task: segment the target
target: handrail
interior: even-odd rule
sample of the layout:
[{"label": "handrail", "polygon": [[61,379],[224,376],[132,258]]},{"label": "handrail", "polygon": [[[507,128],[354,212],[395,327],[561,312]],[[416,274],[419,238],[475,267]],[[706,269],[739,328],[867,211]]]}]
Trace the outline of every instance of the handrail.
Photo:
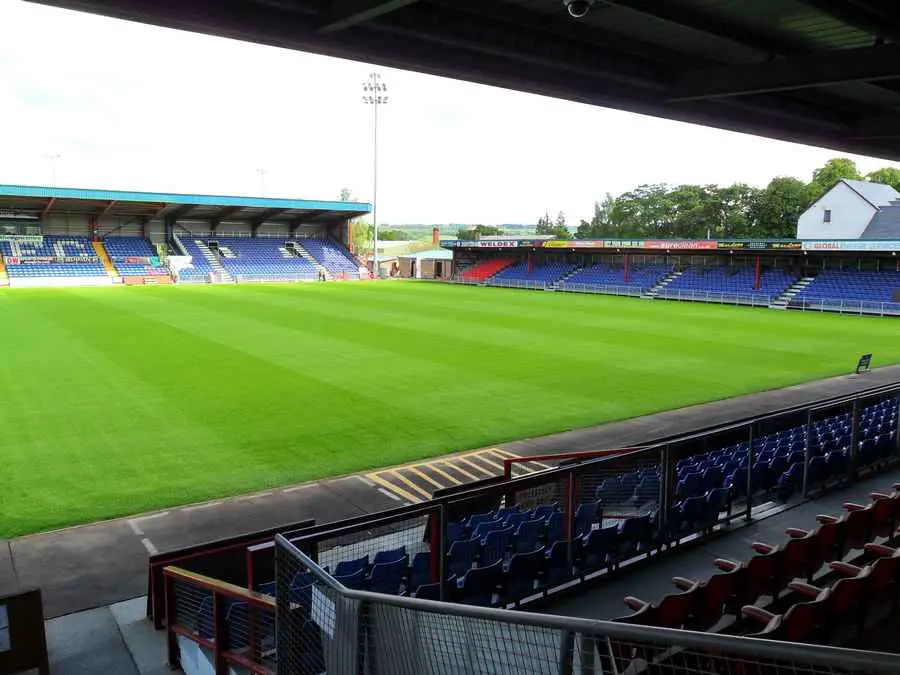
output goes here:
[{"label": "handrail", "polygon": [[735,652],[743,656],[759,658],[762,653],[767,658],[782,659],[792,662],[800,660],[827,667],[845,668],[851,666],[871,671],[877,668],[885,668],[887,672],[900,672],[900,655],[856,650],[817,645],[781,642],[765,639],[644,626],[606,621],[451,603],[405,596],[387,595],[366,591],[348,589],[330,576],[316,563],[280,534],[276,538],[276,543],[298,559],[303,566],[321,583],[348,600],[369,601],[396,607],[432,613],[584,633],[591,633],[618,640],[673,644],[708,651]]},{"label": "handrail", "polygon": [[201,588],[212,591],[224,593],[254,605],[274,610],[276,604],[275,599],[268,595],[249,590],[245,588],[207,576],[172,566],[166,566],[163,571],[166,576],[183,580]]}]

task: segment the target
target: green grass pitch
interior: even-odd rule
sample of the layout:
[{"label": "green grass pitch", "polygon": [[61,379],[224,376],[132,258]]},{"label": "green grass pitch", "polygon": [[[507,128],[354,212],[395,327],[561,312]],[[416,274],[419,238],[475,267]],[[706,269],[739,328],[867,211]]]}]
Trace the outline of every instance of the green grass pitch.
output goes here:
[{"label": "green grass pitch", "polygon": [[860,353],[874,351],[878,365],[900,361],[900,324],[894,320],[581,295],[396,282],[383,283],[36,290],[0,291],[0,455],[0,538],[366,469],[768,389],[850,371]]}]

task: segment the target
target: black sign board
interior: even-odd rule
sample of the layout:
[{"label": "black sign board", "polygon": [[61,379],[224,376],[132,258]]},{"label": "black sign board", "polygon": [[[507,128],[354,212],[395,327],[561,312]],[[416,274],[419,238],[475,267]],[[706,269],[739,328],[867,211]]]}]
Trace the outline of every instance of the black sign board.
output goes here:
[{"label": "black sign board", "polygon": [[856,369],[856,373],[859,374],[863,373],[870,372],[871,361],[872,359],[872,354],[865,354],[860,357]]}]

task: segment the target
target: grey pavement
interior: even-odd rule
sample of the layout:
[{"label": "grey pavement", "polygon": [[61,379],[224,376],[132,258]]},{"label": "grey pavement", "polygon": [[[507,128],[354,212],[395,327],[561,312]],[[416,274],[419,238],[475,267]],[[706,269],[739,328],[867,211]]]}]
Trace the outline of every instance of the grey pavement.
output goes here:
[{"label": "grey pavement", "polygon": [[[148,554],[314,518],[321,523],[399,506],[398,498],[359,475],[276,489],[203,504],[182,506],[159,512],[17,538],[7,542],[0,539],[0,588],[41,587],[43,594],[45,616],[53,617],[116,603],[145,593]],[[840,394],[850,393],[883,384],[900,383],[900,365],[876,370],[866,376],[844,376],[768,392],[670,411],[625,421],[543,437],[522,440],[495,446],[523,456],[568,451],[629,446],[714,425],[719,425]]]}]

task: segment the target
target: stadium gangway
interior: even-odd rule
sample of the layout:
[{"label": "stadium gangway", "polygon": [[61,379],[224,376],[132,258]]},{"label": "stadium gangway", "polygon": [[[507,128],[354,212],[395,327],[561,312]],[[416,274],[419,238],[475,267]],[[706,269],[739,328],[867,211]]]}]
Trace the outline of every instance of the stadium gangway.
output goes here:
[{"label": "stadium gangway", "polygon": [[[328,573],[280,534],[277,538],[276,624],[277,668],[278,675],[320,672],[368,675],[418,675],[422,673],[501,673],[505,674],[552,673],[571,675],[710,673],[753,673],[757,675],[823,675],[830,672],[845,675],[883,675],[900,672],[900,655],[668,629],[450,603],[347,589],[332,578]],[[292,590],[292,582],[301,573],[313,580],[303,601]]]}]

